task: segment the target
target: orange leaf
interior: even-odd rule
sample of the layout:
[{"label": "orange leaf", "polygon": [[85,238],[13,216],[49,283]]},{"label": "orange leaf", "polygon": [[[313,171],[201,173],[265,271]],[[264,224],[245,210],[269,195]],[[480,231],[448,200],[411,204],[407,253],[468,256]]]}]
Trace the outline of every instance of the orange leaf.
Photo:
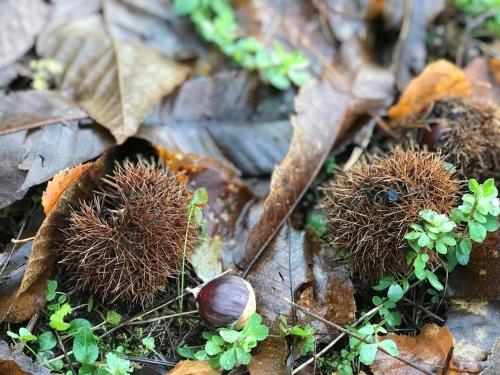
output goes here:
[{"label": "orange leaf", "polygon": [[42,205],[44,209],[45,215],[49,214],[58,202],[60,197],[66,189],[70,184],[72,182],[90,167],[92,163],[84,163],[76,166],[70,169],[66,169],[58,173],[48,184],[46,189],[42,195]]},{"label": "orange leaf", "polygon": [[217,375],[221,372],[214,369],[210,365],[208,361],[202,361],[182,360],[176,365],[174,369],[164,375]]},{"label": "orange leaf", "polygon": [[444,60],[438,60],[425,68],[421,74],[412,80],[403,93],[397,104],[391,107],[388,111],[392,126],[400,123],[409,117],[415,115],[434,101],[445,98],[463,98],[471,95],[471,83],[462,70],[453,64]]},{"label": "orange leaf", "polygon": [[[438,374],[442,374],[442,369],[446,362],[450,351],[453,346],[453,338],[448,328],[439,326],[435,324],[427,324],[422,329],[420,335],[413,337],[403,335],[389,334],[385,338],[393,340],[396,344],[399,352],[399,356],[408,360],[422,367]],[[375,375],[397,375],[401,374],[414,375],[421,374],[421,372],[390,356],[382,352],[378,352],[375,360],[371,367],[371,369]],[[452,359],[448,365],[447,375],[456,374],[455,367]]]}]

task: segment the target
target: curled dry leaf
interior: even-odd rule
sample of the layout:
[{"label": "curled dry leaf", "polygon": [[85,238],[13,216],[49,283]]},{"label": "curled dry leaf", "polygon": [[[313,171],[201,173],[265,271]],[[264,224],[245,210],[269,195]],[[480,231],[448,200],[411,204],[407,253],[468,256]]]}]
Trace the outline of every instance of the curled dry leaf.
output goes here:
[{"label": "curled dry leaf", "polygon": [[[87,119],[85,113],[76,105],[54,92],[27,91],[14,93],[0,98],[0,159],[2,163],[0,167],[0,208],[7,206],[14,201],[23,197],[29,188],[48,180],[61,170],[74,166],[98,156],[114,142],[106,131],[95,124],[85,125],[79,121]],[[57,146],[53,147],[56,139]]]},{"label": "curled dry leaf", "polygon": [[[442,374],[442,369],[445,365],[448,358],[449,353],[453,346],[453,338],[450,332],[447,328],[438,326],[434,324],[427,324],[422,329],[419,335],[415,337],[391,334],[384,337],[393,340],[396,344],[399,352],[399,356],[408,360],[428,370],[437,374]],[[382,352],[378,351],[375,361],[370,367],[375,375],[398,375],[402,374],[411,375],[420,375],[421,372]],[[447,366],[454,368],[454,364],[452,360]],[[454,371],[449,371],[445,374],[451,375],[457,373]]]},{"label": "curled dry leaf", "polygon": [[[39,281],[31,288],[24,293],[18,294],[19,287],[21,284],[26,267],[26,262],[32,250],[33,241],[29,241],[21,245],[9,244],[0,256],[0,265],[4,265],[8,260],[8,264],[2,275],[2,280],[4,280],[0,285],[0,322],[20,323],[27,320],[42,308],[45,304],[44,294],[48,280],[50,276],[51,268],[44,271],[39,275]],[[8,259],[12,252],[12,258]]]},{"label": "curled dry leaf", "polygon": [[187,66],[173,62],[160,53],[138,44],[134,44],[113,40],[108,34],[103,19],[96,15],[74,21],[66,22],[42,35],[37,42],[37,52],[43,56],[53,58],[62,63],[64,71],[60,88],[64,90],[72,90],[76,100],[94,120],[109,129],[118,142],[122,143],[130,136],[136,133],[145,113],[164,96],[185,80],[190,70]]},{"label": "curled dry leaf", "polygon": [[0,69],[21,57],[31,48],[34,43],[35,38],[47,21],[48,5],[42,0],[5,0],[0,3]]},{"label": "curled dry leaf", "polygon": [[50,375],[50,370],[46,368],[35,365],[30,358],[26,356],[20,351],[14,350],[4,341],[0,341],[0,373],[3,375]]},{"label": "curled dry leaf", "polygon": [[221,372],[212,368],[208,361],[199,361],[187,360],[183,360],[178,362],[175,368],[165,374],[166,375],[217,375]]},{"label": "curled dry leaf", "polygon": [[209,77],[196,77],[185,82],[175,97],[169,96],[149,112],[138,132],[137,136],[163,147],[183,153],[196,153],[202,156],[211,156],[235,167],[246,175],[256,176],[268,175],[283,158],[287,151],[292,131],[291,124],[287,117],[291,105],[284,100],[285,95],[267,92],[256,76],[244,71],[221,72]]},{"label": "curled dry leaf", "polygon": [[397,103],[388,110],[388,114],[391,120],[391,124],[396,125],[413,115],[415,115],[434,101],[439,99],[448,98],[463,98],[471,95],[471,83],[467,77],[461,69],[445,60],[439,60],[430,64],[423,70],[421,74],[412,80],[405,90]]}]

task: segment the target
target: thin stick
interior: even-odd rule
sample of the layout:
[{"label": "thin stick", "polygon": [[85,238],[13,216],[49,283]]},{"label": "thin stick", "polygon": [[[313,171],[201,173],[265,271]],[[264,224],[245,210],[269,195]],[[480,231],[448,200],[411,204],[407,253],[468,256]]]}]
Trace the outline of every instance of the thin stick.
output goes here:
[{"label": "thin stick", "polygon": [[57,338],[59,346],[63,352],[63,355],[66,359],[69,364],[70,367],[73,374],[76,374],[76,372],[70,359],[59,334],[56,330],[55,333],[55,334]]},{"label": "thin stick", "polygon": [[428,315],[437,320],[443,323],[446,321],[431,311],[423,306],[405,297],[403,300],[404,301],[411,304],[412,305],[423,311]]},{"label": "thin stick", "polygon": [[[345,328],[323,318],[313,313],[299,305],[291,301],[286,298],[283,298],[286,302],[294,306],[315,319],[320,321],[328,325],[333,327],[339,331],[358,340],[367,344],[372,344],[364,338],[350,331]],[[428,370],[424,369],[418,365],[399,356],[393,356],[387,351],[381,347],[377,346],[377,350],[382,352],[392,357],[421,372],[428,375],[435,375],[434,373]]]},{"label": "thin stick", "polygon": [[197,310],[193,310],[191,311],[183,312],[167,315],[161,316],[147,320],[142,321],[138,321],[128,322],[125,326],[139,325],[151,323],[159,321],[166,319],[188,315],[192,315],[198,313],[198,311]]},{"label": "thin stick", "polygon": [[31,236],[33,237],[30,237],[22,239],[11,239],[11,243],[16,244],[22,244],[31,241],[35,239],[35,236]]},{"label": "thin stick", "polygon": [[[297,373],[315,361],[324,354],[347,334],[342,333],[338,336],[324,348],[322,350],[306,361],[292,371],[292,375]],[[353,323],[350,326],[355,327],[361,323],[365,319],[375,314],[385,303],[374,308],[366,313]]]},{"label": "thin stick", "polygon": [[[1,278],[3,274],[13,255],[13,254],[17,247],[17,244],[14,243],[7,259],[3,265],[1,270],[0,271],[0,278]],[[27,222],[27,215],[23,220],[21,227],[16,237],[16,240],[20,240],[19,239],[24,229]]]}]

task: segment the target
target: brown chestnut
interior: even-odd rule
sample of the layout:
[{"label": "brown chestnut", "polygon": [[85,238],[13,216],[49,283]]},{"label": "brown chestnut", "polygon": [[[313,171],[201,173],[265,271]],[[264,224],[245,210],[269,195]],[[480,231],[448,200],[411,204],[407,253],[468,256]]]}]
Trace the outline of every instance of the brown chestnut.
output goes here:
[{"label": "brown chestnut", "polygon": [[251,285],[241,277],[233,275],[225,275],[210,281],[204,285],[192,291],[196,298],[196,303],[200,314],[203,320],[210,325],[216,327],[228,327],[236,329],[243,328],[248,319],[255,313],[256,307],[255,294]]}]

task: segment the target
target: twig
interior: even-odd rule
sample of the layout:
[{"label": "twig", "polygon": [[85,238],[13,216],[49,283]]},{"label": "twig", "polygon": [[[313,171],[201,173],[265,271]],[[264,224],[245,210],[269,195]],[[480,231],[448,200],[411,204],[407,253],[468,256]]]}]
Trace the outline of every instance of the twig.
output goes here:
[{"label": "twig", "polygon": [[[319,352],[309,359],[296,368],[292,370],[292,375],[295,374],[303,369],[313,362],[314,362],[320,357],[324,354],[346,335],[345,333],[342,333],[338,336],[331,342]],[[369,317],[376,313],[385,303],[384,303],[376,307],[366,313],[353,323],[350,326],[355,327],[358,325],[368,317]]]},{"label": "twig", "polygon": [[35,236],[31,236],[33,237],[30,237],[22,239],[11,239],[11,243],[16,244],[22,244],[31,241],[35,239]]},{"label": "twig", "polygon": [[[291,301],[286,298],[283,298],[286,302],[294,306],[299,309],[313,318],[333,327],[339,331],[349,336],[353,337],[362,342],[368,344],[372,344],[364,338],[350,331],[343,327],[338,325],[315,314],[306,309],[299,305]],[[392,357],[421,372],[428,375],[436,375],[430,371],[425,369],[418,365],[399,356],[393,356],[387,351],[381,347],[377,346],[377,350],[382,352]]]},{"label": "twig", "polygon": [[359,146],[356,146],[353,150],[349,158],[344,165],[342,169],[344,172],[347,171],[353,167],[362,155],[369,144],[373,133],[376,122],[376,120],[372,119],[369,124],[365,127],[364,134],[363,138]]},{"label": "twig", "polygon": [[198,313],[198,311],[196,310],[191,310],[193,311],[181,312],[177,313],[168,315],[161,316],[147,320],[142,321],[138,321],[128,322],[125,326],[139,325],[151,323],[166,319],[188,315],[192,315]]},{"label": "twig", "polygon": [[435,319],[443,323],[445,323],[445,320],[434,313],[428,309],[413,301],[405,297],[403,300],[404,301],[411,304],[412,305],[423,311],[430,316]]},{"label": "twig", "polygon": [[139,362],[155,364],[163,365],[171,367],[175,366],[175,363],[167,361],[150,359],[149,358],[131,357],[124,357],[124,358],[132,361]]},{"label": "twig", "polygon": [[[3,274],[13,255],[13,254],[17,247],[17,245],[18,244],[14,243],[7,259],[3,265],[1,270],[0,271],[0,278],[1,278]],[[23,220],[21,227],[15,240],[19,240],[20,237],[26,225],[28,216],[26,216]]]},{"label": "twig", "polygon": [[71,369],[73,374],[76,375],[76,372],[65,348],[60,337],[59,333],[56,331],[55,330],[55,334],[57,338],[59,346],[63,352],[63,354],[66,359],[67,363],[69,363],[69,365]]}]

